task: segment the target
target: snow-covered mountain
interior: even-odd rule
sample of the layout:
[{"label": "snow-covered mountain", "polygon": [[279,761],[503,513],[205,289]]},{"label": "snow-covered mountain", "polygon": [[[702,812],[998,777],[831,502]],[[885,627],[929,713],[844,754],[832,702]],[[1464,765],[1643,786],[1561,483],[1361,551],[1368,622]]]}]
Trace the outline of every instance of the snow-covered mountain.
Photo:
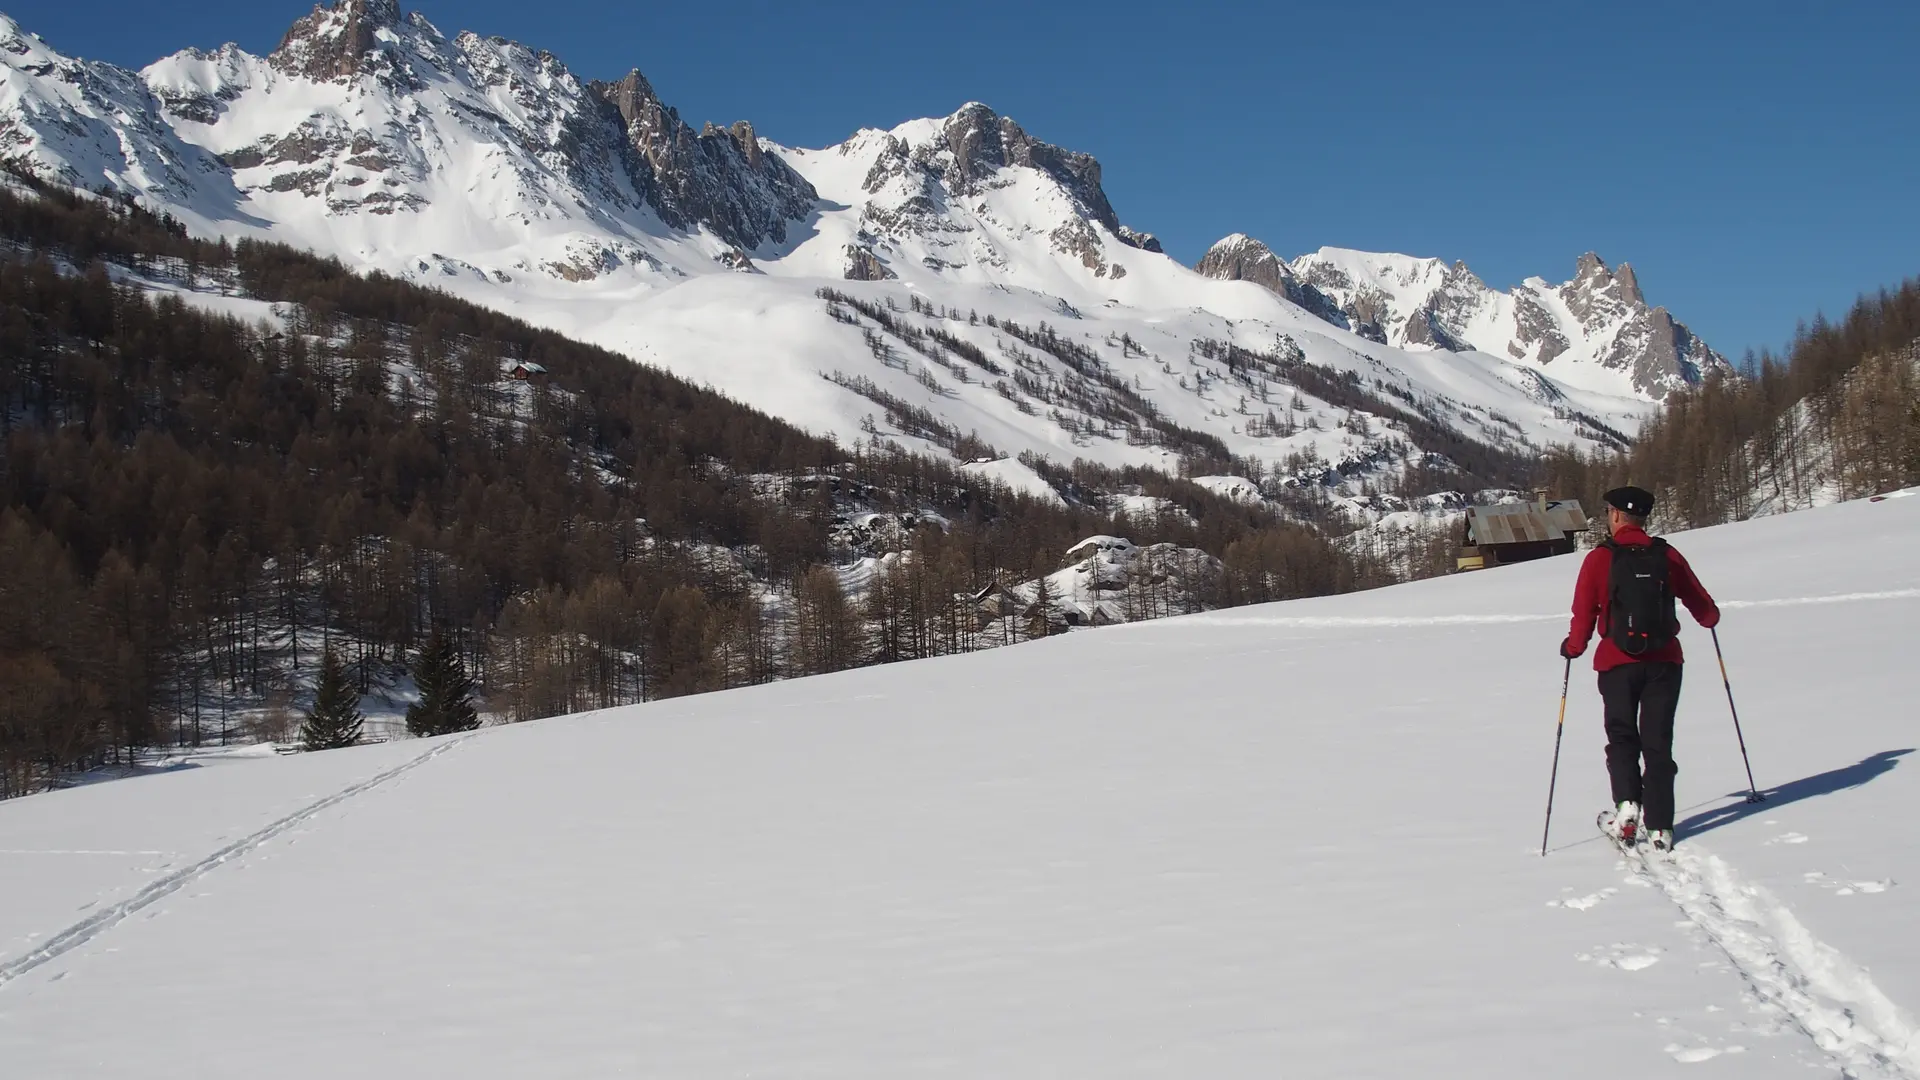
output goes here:
[{"label": "snow-covered mountain", "polygon": [[1628,263],[1611,269],[1592,251],[1578,258],[1574,279],[1555,286],[1535,276],[1507,293],[1489,287],[1462,262],[1326,248],[1285,263],[1259,241],[1238,233],[1218,241],[1197,266],[1208,277],[1256,282],[1337,324],[1376,341],[1401,347],[1484,352],[1539,364],[1557,374],[1585,365],[1627,375],[1635,391],[1657,399],[1679,386],[1697,383],[1707,370],[1726,367],[1726,361],[1662,308],[1649,306]]},{"label": "snow-covered mountain", "polygon": [[[694,130],[635,71],[613,84],[583,82],[551,54],[469,32],[450,37],[392,0],[341,0],[300,19],[267,57],[232,47],[170,55],[139,73],[65,57],[0,15],[0,159],[53,180],[127,194],[207,235],[276,239],[424,282],[674,371],[817,431],[958,453],[1169,466],[1177,454],[1326,464],[1348,475],[1392,469],[1425,451],[1415,418],[1509,450],[1629,433],[1666,389],[1717,360],[1658,309],[1646,310],[1627,270],[1610,276],[1596,260],[1571,287],[1494,293],[1462,271],[1402,257],[1326,252],[1287,265],[1247,240],[1237,256],[1215,250],[1197,273],[1163,254],[1152,236],[1123,224],[1104,192],[1095,158],[1043,142],[981,103],[816,150],[784,148],[742,123]],[[1314,391],[1302,363],[1344,382],[1340,394]],[[1030,471],[1006,462],[998,474],[1037,485]]]}]

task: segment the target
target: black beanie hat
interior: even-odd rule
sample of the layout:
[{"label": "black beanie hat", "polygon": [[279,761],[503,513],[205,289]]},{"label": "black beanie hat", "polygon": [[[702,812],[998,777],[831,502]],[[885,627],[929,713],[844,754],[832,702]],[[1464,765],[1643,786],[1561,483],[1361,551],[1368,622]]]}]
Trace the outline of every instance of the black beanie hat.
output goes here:
[{"label": "black beanie hat", "polygon": [[1608,505],[1625,513],[1638,517],[1645,517],[1650,514],[1654,501],[1653,493],[1635,486],[1625,486],[1608,491],[1603,497]]}]

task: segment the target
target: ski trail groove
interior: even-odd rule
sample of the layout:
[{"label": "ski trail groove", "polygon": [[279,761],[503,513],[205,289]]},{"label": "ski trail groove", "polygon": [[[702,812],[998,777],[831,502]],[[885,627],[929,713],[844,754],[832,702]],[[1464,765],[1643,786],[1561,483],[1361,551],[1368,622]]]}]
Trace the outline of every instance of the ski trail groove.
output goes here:
[{"label": "ski trail groove", "polygon": [[1786,1014],[1819,1048],[1842,1065],[1848,1077],[1863,1069],[1896,1080],[1920,1080],[1920,1027],[1873,983],[1867,971],[1811,934],[1783,903],[1759,886],[1744,884],[1724,860],[1689,844],[1676,850],[1672,861],[1664,863],[1641,854],[1627,859],[1635,871],[1657,886],[1724,952],[1756,996]]},{"label": "ski trail groove", "polygon": [[464,737],[447,742],[384,772],[321,799],[258,830],[189,865],[152,882],[127,899],[104,908],[88,918],[65,929],[27,953],[0,964],[0,988],[32,970],[92,940],[135,913],[173,893],[216,868],[246,854],[262,844],[330,808],[411,771],[465,741]]},{"label": "ski trail groove", "polygon": [[[1126,628],[1163,628],[1162,622],[1174,627],[1209,626],[1305,628],[1309,629],[1354,628],[1387,628],[1468,625],[1492,625],[1518,623],[1566,621],[1568,613],[1561,612],[1362,616],[1200,614],[1186,616],[1173,620],[1150,620],[1119,625]],[[1755,600],[1724,600],[1717,604],[1723,610],[1772,608],[1913,599],[1920,598],[1920,587],[1890,590]]]}]

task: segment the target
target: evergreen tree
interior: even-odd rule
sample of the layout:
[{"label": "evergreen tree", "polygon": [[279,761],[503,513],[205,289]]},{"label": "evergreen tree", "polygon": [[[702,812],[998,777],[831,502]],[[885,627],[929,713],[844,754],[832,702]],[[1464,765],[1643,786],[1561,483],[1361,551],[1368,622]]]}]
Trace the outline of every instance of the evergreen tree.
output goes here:
[{"label": "evergreen tree", "polygon": [[408,708],[405,719],[408,732],[418,738],[474,730],[480,722],[472,700],[473,682],[465,670],[454,640],[437,627],[431,633],[427,643],[417,656],[411,672],[420,694],[419,700]]},{"label": "evergreen tree", "polygon": [[302,726],[302,740],[307,750],[324,750],[350,746],[357,742],[362,732],[363,718],[359,711],[357,695],[348,680],[344,664],[334,650],[329,646],[324,655],[315,701]]},{"label": "evergreen tree", "polygon": [[1028,632],[1030,638],[1045,637],[1051,635],[1051,619],[1054,601],[1044,562],[1041,562],[1041,571],[1037,579],[1035,599],[1030,609],[1030,618]]}]

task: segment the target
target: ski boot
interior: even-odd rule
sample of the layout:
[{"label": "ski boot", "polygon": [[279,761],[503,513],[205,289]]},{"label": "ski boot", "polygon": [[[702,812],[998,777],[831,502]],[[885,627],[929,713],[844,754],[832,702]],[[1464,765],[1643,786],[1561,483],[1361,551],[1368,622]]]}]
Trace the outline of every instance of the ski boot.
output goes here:
[{"label": "ski boot", "polygon": [[1638,805],[1631,801],[1622,801],[1614,811],[1602,813],[1600,823],[1602,831],[1623,849],[1630,849],[1640,841],[1639,819],[1640,813]]}]

